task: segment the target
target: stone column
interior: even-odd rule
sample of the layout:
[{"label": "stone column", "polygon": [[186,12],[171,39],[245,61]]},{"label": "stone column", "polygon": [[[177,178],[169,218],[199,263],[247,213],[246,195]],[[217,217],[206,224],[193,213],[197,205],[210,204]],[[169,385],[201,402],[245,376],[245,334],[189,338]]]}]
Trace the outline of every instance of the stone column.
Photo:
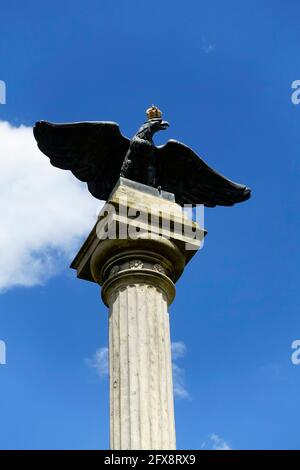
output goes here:
[{"label": "stone column", "polygon": [[[102,286],[102,300],[109,308],[109,362],[110,384],[110,445],[113,450],[147,449],[151,450],[176,449],[172,377],[171,349],[168,307],[175,297],[175,283],[183,271],[186,264],[197,250],[204,235],[204,231],[184,215],[180,207],[175,203],[172,195],[124,179],[120,179],[108,202],[101,211],[98,222],[70,267],[76,268],[78,277],[96,282]],[[149,211],[151,207],[156,224],[149,226]],[[183,233],[184,226],[189,234]],[[171,224],[164,223],[171,219]]]},{"label": "stone column", "polygon": [[122,259],[110,269],[109,276],[102,288],[103,299],[110,309],[109,320],[109,358],[110,380],[110,411],[111,425],[110,440],[112,449],[175,449],[175,431],[172,384],[172,373],[168,305],[173,300],[175,291],[174,285],[155,256],[147,253],[146,259],[139,252],[139,259],[134,258],[134,250],[126,260]]}]

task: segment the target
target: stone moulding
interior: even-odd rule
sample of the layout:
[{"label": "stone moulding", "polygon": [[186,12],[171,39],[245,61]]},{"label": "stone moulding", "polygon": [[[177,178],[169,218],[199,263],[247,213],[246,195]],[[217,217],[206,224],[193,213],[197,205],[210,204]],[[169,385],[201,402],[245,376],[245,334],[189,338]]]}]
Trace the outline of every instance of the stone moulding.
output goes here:
[{"label": "stone moulding", "polygon": [[[164,450],[176,448],[170,332],[168,308],[175,296],[175,284],[184,271],[186,265],[199,248],[205,231],[183,213],[181,207],[176,204],[172,195],[159,193],[156,189],[142,188],[142,185],[121,179],[100,213],[98,221],[72,263],[71,268],[76,269],[78,278],[89,280],[102,286],[101,293],[103,302],[109,309],[109,365],[110,387],[110,447],[117,450],[144,449]],[[149,208],[153,209],[152,213],[158,224],[149,224]],[[134,237],[120,237],[125,234],[135,233]],[[179,221],[184,230],[179,230]]]},{"label": "stone moulding", "polygon": [[[148,187],[144,190],[143,185],[121,178],[110,197],[109,201],[104,205],[99,215],[98,220],[75,258],[71,264],[71,268],[76,269],[78,278],[102,284],[105,280],[107,263],[112,267],[112,259],[116,256],[123,255],[128,250],[132,253],[131,262],[139,258],[138,254],[142,251],[145,257],[147,252],[157,255],[158,260],[156,264],[161,265],[166,274],[170,276],[173,282],[177,281],[187,264],[200,247],[206,233],[205,229],[201,228],[196,222],[190,220],[183,211],[181,207],[172,200],[172,195],[165,193],[160,197],[158,190],[149,191]],[[159,224],[149,224],[149,208],[154,209],[151,213]],[[92,257],[98,259],[97,268],[92,268],[91,261]],[[133,238],[128,237],[128,232],[132,229],[135,237]],[[134,214],[139,213],[139,217],[127,217],[128,213]],[[181,226],[181,230],[174,230]],[[119,238],[120,232],[123,238]],[[111,207],[116,211],[112,212]],[[138,232],[134,231],[138,228]]]}]

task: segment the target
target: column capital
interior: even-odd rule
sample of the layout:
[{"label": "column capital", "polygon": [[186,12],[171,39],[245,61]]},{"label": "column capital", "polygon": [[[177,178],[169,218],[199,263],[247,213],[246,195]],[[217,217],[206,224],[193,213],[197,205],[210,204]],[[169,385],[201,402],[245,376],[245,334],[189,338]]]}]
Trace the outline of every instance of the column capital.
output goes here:
[{"label": "column capital", "polygon": [[110,432],[110,444],[112,449],[123,450],[140,449],[171,450],[176,448],[172,376],[171,346],[168,308],[175,296],[175,284],[183,272],[186,265],[201,245],[205,232],[197,223],[190,220],[182,209],[174,200],[174,195],[121,178],[100,213],[96,224],[71,265],[77,272],[77,277],[97,283],[102,286],[102,300],[109,308]]},{"label": "column capital", "polygon": [[157,251],[154,244],[150,245],[143,250],[135,244],[129,248],[127,247],[119,253],[115,255],[115,246],[110,240],[106,240],[107,243],[103,243],[98,245],[91,258],[91,271],[94,279],[98,284],[102,285],[102,300],[108,306],[113,295],[117,290],[136,283],[152,286],[161,290],[169,306],[175,298],[175,289],[174,280],[184,268],[184,261],[178,248],[171,243],[159,244],[160,252]]},{"label": "column capital", "polygon": [[109,287],[125,278],[130,282],[141,280],[146,276],[150,283],[155,279],[162,288],[170,304],[173,300],[175,291],[173,285],[179,279],[186,265],[198,250],[205,235],[206,231],[195,222],[189,219],[182,209],[174,200],[174,195],[128,180],[120,178],[107,203],[103,206],[95,225],[70,266],[77,271],[77,277],[83,279],[103,285],[103,299],[107,306]]}]

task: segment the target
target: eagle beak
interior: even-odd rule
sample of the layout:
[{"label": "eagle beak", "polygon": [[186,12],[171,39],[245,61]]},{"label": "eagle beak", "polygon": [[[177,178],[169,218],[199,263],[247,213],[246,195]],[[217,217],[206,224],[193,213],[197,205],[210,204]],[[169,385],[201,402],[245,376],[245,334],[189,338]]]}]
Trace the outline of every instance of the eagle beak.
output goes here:
[{"label": "eagle beak", "polygon": [[169,127],[169,123],[166,121],[162,121],[160,124],[160,129],[163,129],[164,130],[168,128]]}]

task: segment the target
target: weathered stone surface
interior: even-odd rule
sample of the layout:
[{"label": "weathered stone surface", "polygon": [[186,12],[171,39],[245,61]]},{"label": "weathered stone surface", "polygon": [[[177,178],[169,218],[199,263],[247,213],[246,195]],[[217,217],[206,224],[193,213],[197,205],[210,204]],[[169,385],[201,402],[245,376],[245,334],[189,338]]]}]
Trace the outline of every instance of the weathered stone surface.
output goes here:
[{"label": "weathered stone surface", "polygon": [[166,298],[162,291],[151,285],[141,283],[137,283],[118,290],[117,294],[111,296],[110,306],[109,329],[110,398],[110,417],[111,421],[110,440],[112,449],[175,449],[175,431],[170,350],[169,317]]},{"label": "weathered stone surface", "polygon": [[[198,249],[205,232],[196,223],[189,220],[169,194],[161,194],[153,188],[142,192],[142,185],[128,184],[122,178],[99,216],[99,220],[71,265],[77,272],[78,277],[95,282],[102,286],[102,299],[109,308],[109,359],[110,381],[110,441],[111,449],[154,449],[176,449],[173,396],[171,352],[168,307],[175,298],[175,283],[182,273],[187,263]],[[127,230],[135,230],[138,226],[139,230],[134,238],[120,236]],[[149,224],[149,210],[151,206],[156,219],[157,224]],[[140,220],[130,214],[138,213]],[[111,206],[118,210],[111,212]]]},{"label": "weathered stone surface", "polygon": [[[104,280],[102,275],[105,262],[114,254],[121,253],[127,250],[148,250],[158,253],[167,253],[167,257],[174,270],[174,281],[178,279],[182,273],[185,266],[199,248],[206,233],[198,224],[190,220],[183,211],[181,207],[172,200],[170,193],[162,192],[160,197],[158,190],[130,181],[120,178],[115,190],[111,195],[109,200],[104,206],[99,214],[97,222],[72,263],[71,268],[76,269],[78,278],[102,284]],[[101,270],[95,281],[94,275],[91,271],[91,256],[98,250],[99,263]],[[135,240],[127,235],[135,234]],[[151,215],[148,214],[151,207]]]}]

